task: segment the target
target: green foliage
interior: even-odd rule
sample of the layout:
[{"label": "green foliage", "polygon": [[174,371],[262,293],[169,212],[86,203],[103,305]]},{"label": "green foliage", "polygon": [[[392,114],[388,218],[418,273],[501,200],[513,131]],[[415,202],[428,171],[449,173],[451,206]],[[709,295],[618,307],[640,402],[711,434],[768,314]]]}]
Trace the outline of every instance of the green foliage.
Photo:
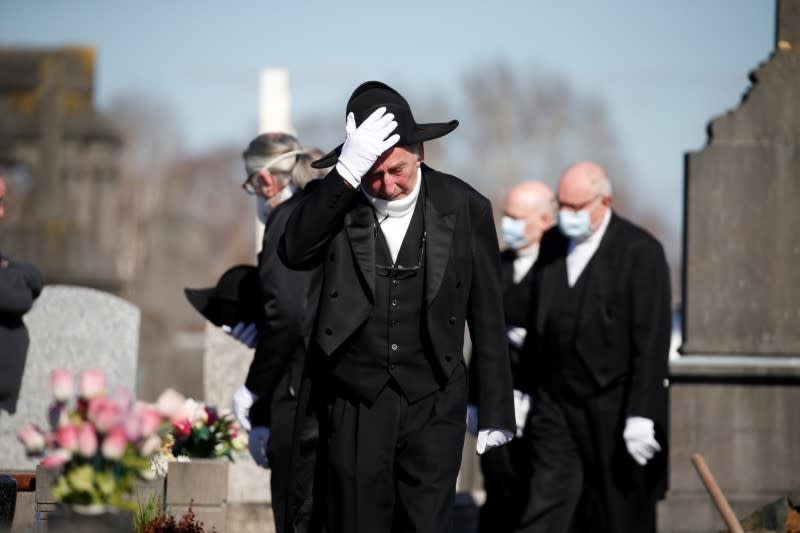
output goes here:
[{"label": "green foliage", "polygon": [[164,514],[162,501],[157,494],[152,494],[143,504],[140,500],[134,515],[134,533],[146,533],[148,524],[153,524],[160,517]]}]

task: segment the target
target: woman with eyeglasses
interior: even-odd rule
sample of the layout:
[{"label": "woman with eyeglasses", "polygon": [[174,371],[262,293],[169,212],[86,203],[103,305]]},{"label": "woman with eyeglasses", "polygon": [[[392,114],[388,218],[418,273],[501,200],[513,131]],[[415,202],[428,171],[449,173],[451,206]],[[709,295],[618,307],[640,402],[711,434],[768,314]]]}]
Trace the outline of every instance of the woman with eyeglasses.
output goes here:
[{"label": "woman with eyeglasses", "polygon": [[319,270],[295,271],[284,266],[277,254],[277,247],[288,217],[299,200],[301,190],[312,180],[325,175],[326,170],[313,169],[310,164],[322,154],[320,150],[304,148],[297,138],[287,133],[265,133],[252,140],[243,154],[247,177],[242,186],[246,193],[256,196],[258,217],[265,225],[262,249],[258,257],[258,264],[263,312],[262,318],[255,324],[232,324],[227,330],[235,339],[256,350],[245,381],[234,393],[232,410],[242,426],[249,431],[249,450],[256,463],[263,468],[271,468],[272,509],[277,531],[283,531],[291,449],[298,390],[306,351],[306,342],[313,318],[319,291]]}]

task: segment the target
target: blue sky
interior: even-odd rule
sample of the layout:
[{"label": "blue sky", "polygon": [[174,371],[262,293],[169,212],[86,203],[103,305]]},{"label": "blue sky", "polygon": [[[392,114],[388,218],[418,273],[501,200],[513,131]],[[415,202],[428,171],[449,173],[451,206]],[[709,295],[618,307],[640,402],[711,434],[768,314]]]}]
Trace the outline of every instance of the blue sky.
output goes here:
[{"label": "blue sky", "polygon": [[221,143],[245,144],[256,132],[258,70],[269,65],[290,69],[294,119],[332,110],[343,113],[345,101],[356,84],[368,79],[381,79],[400,89],[411,101],[431,94],[455,92],[465,71],[477,63],[501,60],[520,70],[539,68],[565,76],[580,93],[598,96],[606,102],[625,157],[637,182],[636,198],[662,216],[678,235],[680,227],[684,152],[704,146],[708,120],[735,107],[749,85],[748,73],[769,57],[774,45],[775,5],[771,0],[580,0],[461,1],[410,0],[400,3],[354,0],[327,2],[320,0],[235,0],[224,2],[173,0],[108,1],[104,0],[0,0],[0,46],[51,46],[81,43],[97,47],[96,102],[101,109],[118,94],[135,92],[152,94],[174,108],[178,128],[189,151],[199,151]]}]

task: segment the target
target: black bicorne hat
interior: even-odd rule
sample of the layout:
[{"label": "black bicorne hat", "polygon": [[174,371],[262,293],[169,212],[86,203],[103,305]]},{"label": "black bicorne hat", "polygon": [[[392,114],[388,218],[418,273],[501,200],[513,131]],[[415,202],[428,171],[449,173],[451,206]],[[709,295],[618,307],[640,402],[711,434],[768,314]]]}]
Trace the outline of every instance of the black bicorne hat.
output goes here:
[{"label": "black bicorne hat", "polygon": [[239,322],[255,322],[260,315],[260,287],[257,267],[250,265],[237,265],[224,272],[214,287],[199,289],[184,288],[186,297],[193,307],[208,320],[218,327],[225,325],[232,327]]},{"label": "black bicorne hat", "polygon": [[[394,132],[400,136],[397,146],[408,146],[441,137],[455,129],[459,122],[455,120],[445,123],[416,124],[408,102],[396,91],[384,83],[376,81],[368,81],[357,87],[352,94],[347,104],[345,116],[353,112],[357,126],[377,109],[381,107],[386,107],[388,113],[393,113],[398,126]],[[326,168],[335,165],[343,145],[339,146],[312,164],[313,168]]]}]

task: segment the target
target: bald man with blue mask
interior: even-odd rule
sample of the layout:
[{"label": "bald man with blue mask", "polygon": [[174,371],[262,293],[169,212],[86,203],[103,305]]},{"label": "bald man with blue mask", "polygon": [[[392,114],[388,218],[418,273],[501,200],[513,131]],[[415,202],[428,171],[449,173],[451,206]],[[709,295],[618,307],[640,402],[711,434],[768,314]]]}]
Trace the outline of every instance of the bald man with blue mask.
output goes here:
[{"label": "bald man with blue mask", "polygon": [[[505,199],[501,221],[501,236],[506,248],[501,254],[501,279],[508,346],[514,384],[519,376],[519,353],[526,336],[525,322],[529,303],[533,266],[537,258],[542,234],[554,225],[556,214],[554,196],[550,187],[540,181],[525,181],[514,186],[509,192]],[[520,440],[516,439],[505,446],[488,452],[481,456],[481,462],[486,500],[480,511],[480,532],[485,533],[508,533],[512,531],[524,503],[524,476],[519,475],[523,470],[528,458]],[[514,401],[517,436],[521,435],[530,403],[528,395],[521,393],[515,384]],[[476,368],[471,366],[469,419],[472,433],[477,431],[477,410],[475,406],[478,396]]]}]

